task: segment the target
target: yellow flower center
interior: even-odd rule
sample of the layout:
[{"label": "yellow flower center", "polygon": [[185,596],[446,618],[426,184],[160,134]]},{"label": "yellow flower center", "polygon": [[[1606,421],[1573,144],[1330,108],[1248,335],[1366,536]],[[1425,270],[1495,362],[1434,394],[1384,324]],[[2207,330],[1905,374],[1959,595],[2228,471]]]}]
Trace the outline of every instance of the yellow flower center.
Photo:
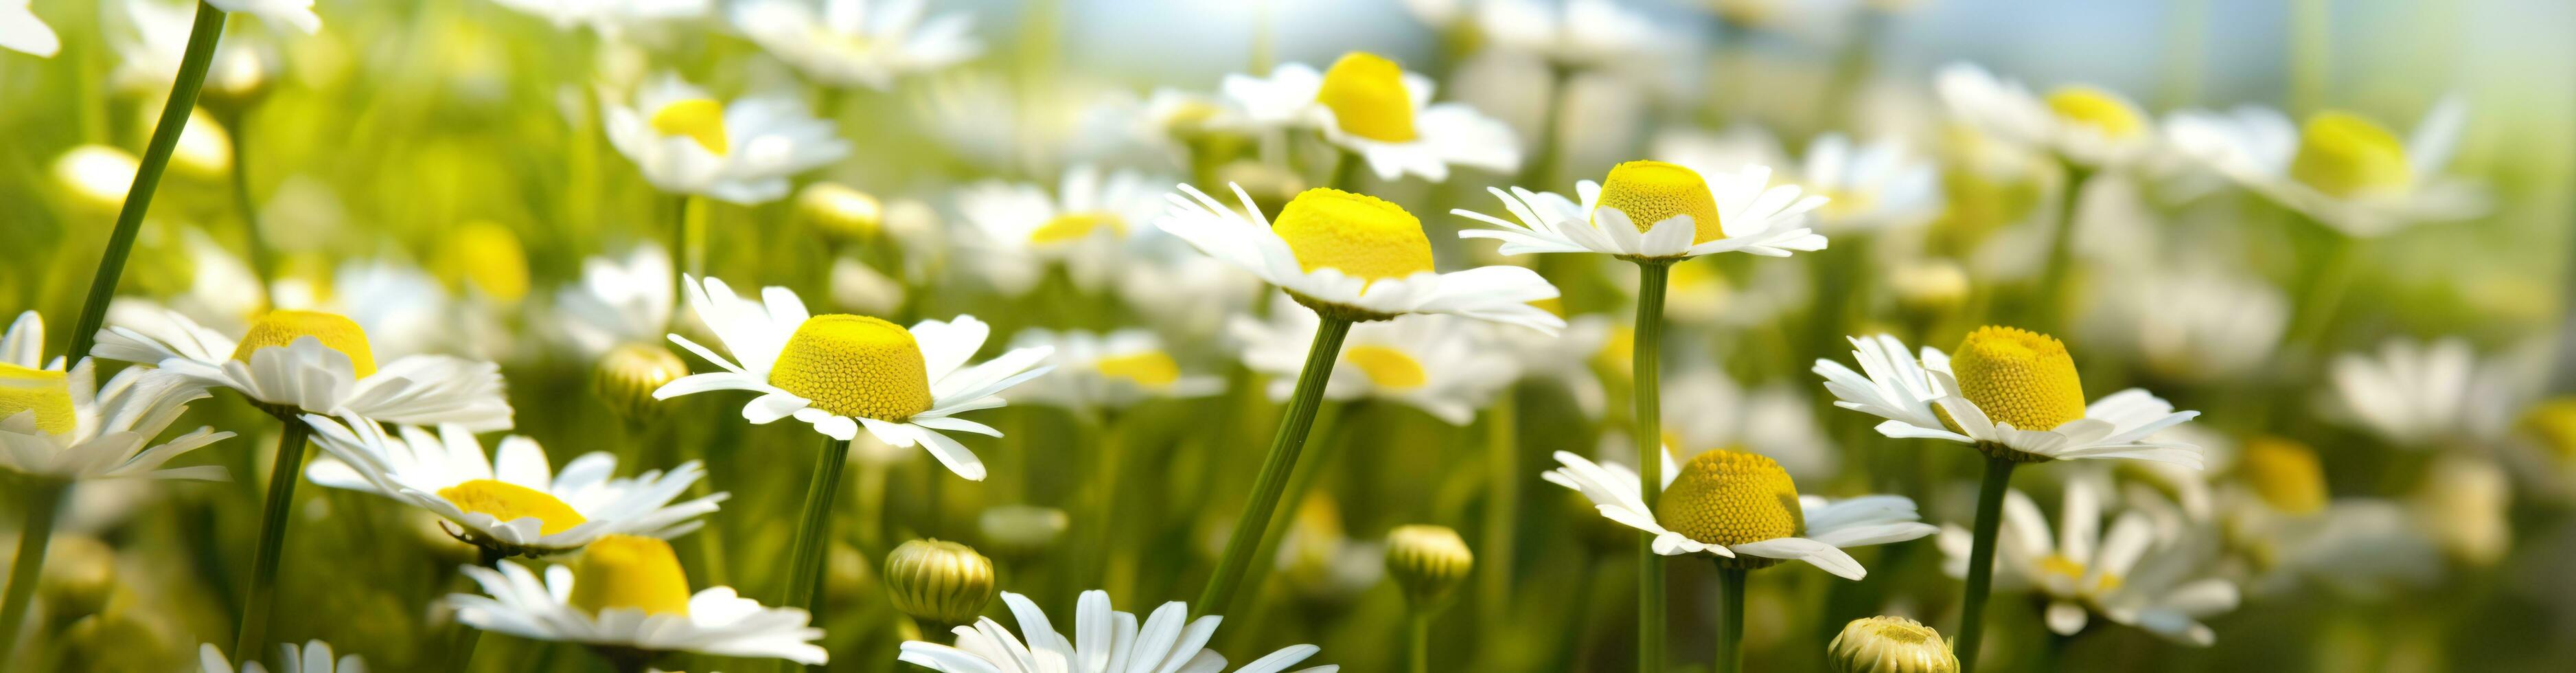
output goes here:
[{"label": "yellow flower center", "polygon": [[839,415],[899,422],[930,408],[932,401],[924,358],[913,336],[903,327],[877,318],[843,314],[813,315],[799,327],[784,346],[770,374],[770,383],[812,401],[813,406]]},{"label": "yellow flower center", "polygon": [[0,421],[24,412],[33,412],[36,429],[47,434],[65,434],[76,428],[76,412],[68,391],[67,375],[63,372],[28,368],[8,363],[0,363]]},{"label": "yellow flower center", "polygon": [[2091,127],[2108,139],[2125,139],[2138,136],[2144,129],[2145,124],[2139,112],[2123,98],[2104,90],[2088,86],[2070,85],[2057,88],[2046,96],[2046,104],[2062,120]]},{"label": "yellow flower center", "polygon": [[366,378],[376,372],[376,366],[366,334],[360,326],[345,316],[326,312],[295,310],[277,310],[266,313],[254,321],[232,355],[235,360],[249,362],[253,353],[263,348],[287,346],[302,337],[314,337],[322,345],[349,357],[356,378]]},{"label": "yellow flower center", "polygon": [[722,157],[729,151],[729,142],[724,121],[724,107],[713,99],[699,98],[677,101],[666,105],[652,115],[649,121],[654,131],[665,136],[687,136],[711,153]]},{"label": "yellow flower center", "polygon": [[2104,594],[2117,589],[2124,582],[2119,576],[2105,572],[2093,586],[2085,586],[2083,582],[2088,570],[2086,566],[2060,554],[2051,554],[2038,561],[2039,570],[2042,574],[2065,578],[2073,585],[2078,594],[2087,596]]},{"label": "yellow flower center", "polygon": [[1156,350],[1104,357],[1094,362],[1094,367],[1101,376],[1116,379],[1124,379],[1149,388],[1160,388],[1175,383],[1180,374],[1176,361],[1166,353]]},{"label": "yellow flower center", "polygon": [[1344,361],[1358,368],[1374,385],[1385,388],[1406,389],[1422,386],[1427,382],[1427,374],[1419,361],[1404,352],[1391,347],[1376,345],[1360,345],[1345,349],[1342,355]]},{"label": "yellow flower center", "polygon": [[2535,435],[2549,448],[2563,459],[2576,458],[2576,397],[2558,397],[2540,403],[2525,415],[2521,424],[2524,429]]},{"label": "yellow flower center", "polygon": [[1964,396],[1994,422],[2023,430],[2048,430],[2084,416],[2086,406],[2076,368],[2063,344],[2053,337],[2015,328],[1987,326],[1970,333],[1952,356],[1951,367]]},{"label": "yellow flower center", "polygon": [[1351,276],[1370,280],[1397,279],[1434,270],[1430,245],[1419,221],[1400,207],[1378,198],[1328,188],[1313,188],[1299,194],[1280,211],[1272,231],[1285,241],[1305,272],[1331,267]]},{"label": "yellow flower center", "polygon": [[585,523],[587,519],[563,501],[545,492],[519,485],[490,479],[475,479],[438,490],[438,496],[465,511],[488,514],[505,523],[529,517],[540,519],[540,535],[552,535]]},{"label": "yellow flower center", "polygon": [[1124,234],[1125,228],[1123,220],[1117,214],[1102,212],[1065,213],[1055,217],[1031,232],[1029,242],[1035,244],[1044,244],[1076,240],[1086,237],[1104,228],[1115,234]]},{"label": "yellow flower center", "polygon": [[489,221],[474,221],[454,229],[443,240],[440,274],[455,282],[472,285],[494,299],[513,303],[525,297],[530,287],[526,254],[519,240],[509,228]]},{"label": "yellow flower center", "polygon": [[1404,85],[1401,68],[1391,60],[1364,52],[1351,52],[1340,58],[1325,73],[1316,100],[1332,110],[1341,131],[1365,138],[1387,142],[1409,142],[1417,137],[1412,97]]},{"label": "yellow flower center", "polygon": [[1597,208],[1615,208],[1627,216],[1641,233],[1649,230],[1656,223],[1678,215],[1692,216],[1694,230],[1693,243],[1698,244],[1725,237],[1712,195],[1705,180],[1694,170],[1679,165],[1655,161],[1629,161],[1613,168],[1601,187]]},{"label": "yellow flower center", "polygon": [[2343,197],[2403,189],[2414,179],[2403,143],[2389,131],[2368,119],[2347,112],[2330,111],[2313,115],[2303,127],[2300,145],[2289,168],[2291,177],[2323,193]]},{"label": "yellow flower center", "polygon": [[2318,511],[2328,503],[2328,492],[2318,456],[2310,448],[2290,440],[2273,437],[2260,437],[2245,443],[2240,466],[2243,477],[2260,497],[2275,508],[2285,512],[2301,514]]},{"label": "yellow flower center", "polygon": [[690,591],[686,576],[669,543],[656,538],[614,534],[602,536],[588,545],[574,564],[574,587],[568,603],[592,615],[611,608],[633,608],[652,614],[686,615],[689,610]]},{"label": "yellow flower center", "polygon": [[1804,529],[1803,511],[1792,479],[1773,459],[1758,454],[1721,449],[1705,452],[1687,462],[1657,503],[1656,520],[1665,528],[1699,542],[1729,546],[1800,535]]}]

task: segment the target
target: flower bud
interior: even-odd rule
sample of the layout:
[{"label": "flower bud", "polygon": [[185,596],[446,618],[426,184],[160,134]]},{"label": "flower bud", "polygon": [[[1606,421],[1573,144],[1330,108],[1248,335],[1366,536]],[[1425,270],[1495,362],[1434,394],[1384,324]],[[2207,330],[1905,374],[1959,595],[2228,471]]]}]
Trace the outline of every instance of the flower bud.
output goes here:
[{"label": "flower bud", "polygon": [[925,624],[924,631],[972,623],[996,595],[995,573],[991,561],[966,545],[934,539],[906,541],[888,554],[883,577],[889,595],[898,609]]},{"label": "flower bud", "polygon": [[1930,627],[1904,617],[1877,616],[1850,621],[1828,646],[1827,658],[1828,670],[1838,673],[1954,673],[1960,669],[1959,662],[1939,633]]},{"label": "flower bud", "polygon": [[43,565],[39,588],[56,619],[69,619],[98,613],[104,610],[118,583],[115,554],[109,546],[95,538],[84,535],[63,535],[51,540],[48,552],[48,562]]},{"label": "flower bud", "polygon": [[662,346],[645,344],[626,344],[611,350],[597,362],[592,378],[593,390],[613,411],[632,422],[642,424],[657,419],[661,409],[652,395],[657,388],[688,374],[686,365]]},{"label": "flower bud", "polygon": [[1402,588],[1409,604],[1416,609],[1428,609],[1437,605],[1472,570],[1473,554],[1457,533],[1448,527],[1433,525],[1408,525],[1395,528],[1387,535],[1386,568]]},{"label": "flower bud", "polygon": [[879,233],[885,221],[885,208],[879,200],[868,194],[833,182],[817,182],[807,186],[798,193],[795,204],[797,217],[827,238],[838,241],[852,241],[872,239]]}]

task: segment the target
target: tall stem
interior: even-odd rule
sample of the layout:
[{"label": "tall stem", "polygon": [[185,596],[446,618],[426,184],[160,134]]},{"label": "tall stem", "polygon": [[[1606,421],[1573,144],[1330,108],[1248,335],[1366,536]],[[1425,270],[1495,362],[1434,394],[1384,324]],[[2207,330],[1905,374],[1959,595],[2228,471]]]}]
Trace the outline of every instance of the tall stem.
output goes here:
[{"label": "tall stem", "polygon": [[[692,195],[678,195],[674,202],[674,220],[670,230],[669,252],[673,275],[675,301],[687,296],[685,276],[703,277],[706,217],[703,197]],[[675,311],[674,324],[678,320]]]},{"label": "tall stem", "polygon": [[1417,608],[1411,611],[1408,620],[1408,631],[1409,673],[1429,673],[1429,638],[1432,610],[1425,608]]},{"label": "tall stem", "polygon": [[781,604],[812,609],[820,587],[831,536],[829,521],[851,442],[826,438],[818,452],[817,462],[812,472],[801,518],[793,538],[790,575]]},{"label": "tall stem", "polygon": [[20,628],[25,618],[43,566],[57,515],[69,483],[36,476],[27,491],[28,502],[27,519],[21,530],[16,554],[6,588],[5,601],[0,603],[0,668],[9,667]]},{"label": "tall stem", "polygon": [[1217,567],[1195,605],[1201,615],[1225,614],[1278,506],[1312,425],[1333,367],[1352,323],[1341,318],[1322,316],[1293,393],[1245,507],[1236,522]]},{"label": "tall stem", "polygon": [[262,308],[274,308],[271,286],[273,267],[264,241],[256,203],[250,193],[247,163],[249,146],[248,111],[244,109],[229,115],[234,150],[230,170],[230,182],[233,199],[242,219],[244,243],[250,267],[257,282]]},{"label": "tall stem", "polygon": [[1355,191],[1357,187],[1357,167],[1361,162],[1352,151],[1336,149],[1334,164],[1325,186],[1335,189],[1346,191]]},{"label": "tall stem", "polygon": [[254,550],[251,581],[232,652],[239,653],[257,652],[264,644],[265,632],[274,601],[274,591],[290,513],[305,454],[310,427],[301,420],[280,414],[283,424],[267,490],[258,543]]},{"label": "tall stem", "polygon": [[2068,163],[2066,167],[2066,182],[2059,206],[2059,215],[2041,275],[2032,293],[2033,301],[2034,327],[2052,333],[2064,333],[2063,313],[2068,302],[2068,275],[2072,260],[2077,214],[2084,187],[2092,174],[2092,169]]},{"label": "tall stem", "polygon": [[1725,567],[1722,561],[1720,566],[1719,627],[1712,670],[1716,673],[1737,673],[1742,670],[1742,646],[1744,627],[1745,588],[1749,568]]},{"label": "tall stem", "polygon": [[200,1],[172,91],[166,101],[127,194],[73,331],[66,362],[77,362],[88,356],[100,327],[145,214],[198,97],[226,19],[226,13],[207,3]]},{"label": "tall stem", "polygon": [[1994,567],[1995,545],[2000,523],[2002,505],[2016,461],[2000,458],[1988,458],[1979,492],[1973,532],[1973,544],[1969,557],[1965,593],[1962,599],[1961,618],[1953,644],[1963,673],[1973,673],[1980,647],[1984,608],[1989,594]]},{"label": "tall stem", "polygon": [[[1640,494],[1649,512],[1655,508],[1663,483],[1660,449],[1659,360],[1665,293],[1672,260],[1639,260],[1640,278],[1634,330],[1632,375],[1635,426],[1631,437],[1638,448]],[[1666,611],[1663,558],[1652,549],[1653,534],[1640,533],[1637,549],[1640,557],[1639,592],[1638,664],[1640,673],[1663,673]]]},{"label": "tall stem", "polygon": [[1487,495],[1482,545],[1486,552],[1484,567],[1478,575],[1480,598],[1477,614],[1479,634],[1495,638],[1510,612],[1516,532],[1521,495],[1516,390],[1507,385],[1487,412],[1486,440],[1489,490]]}]

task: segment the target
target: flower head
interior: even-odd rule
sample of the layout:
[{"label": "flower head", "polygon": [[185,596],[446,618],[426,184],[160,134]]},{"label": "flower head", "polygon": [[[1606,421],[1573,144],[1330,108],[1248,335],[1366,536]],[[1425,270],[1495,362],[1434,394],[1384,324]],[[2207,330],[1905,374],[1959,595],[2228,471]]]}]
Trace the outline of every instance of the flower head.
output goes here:
[{"label": "flower head", "polygon": [[128,368],[101,385],[96,382],[93,359],[84,359],[66,371],[61,357],[48,362],[42,357],[43,325],[39,313],[28,311],[21,314],[0,337],[0,470],[60,480],[135,478],[223,480],[227,474],[222,466],[161,467],[179,455],[234,435],[202,427],[160,444],[151,443],[185,412],[190,402],[210,396],[204,387],[172,373],[146,368]]},{"label": "flower head", "polygon": [[1171,195],[1172,209],[1155,224],[1213,257],[1245,269],[1288,292],[1304,305],[1343,320],[1367,321],[1388,320],[1406,313],[1447,313],[1553,332],[1563,326],[1564,320],[1529,303],[1558,296],[1555,287],[1527,268],[1493,265],[1450,274],[1434,271],[1428,241],[1418,220],[1398,206],[1374,197],[1324,188],[1307,190],[1283,208],[1276,226],[1259,212],[1238,185],[1234,192],[1249,214],[1226,208],[1192,186],[1180,186],[1187,196]]},{"label": "flower head", "polygon": [[[280,644],[277,673],[364,673],[368,670],[361,656],[351,654],[334,658],[334,649],[327,643],[316,638],[299,645],[291,643]],[[218,647],[211,643],[202,643],[199,649],[199,673],[270,673],[270,669],[254,659],[242,659],[237,670]]]},{"label": "flower head", "polygon": [[[898,660],[945,673],[979,673],[987,671],[1053,670],[1057,667],[1102,673],[1149,673],[1184,670],[1211,673],[1223,671],[1227,659],[1204,646],[1210,641],[1223,618],[1211,615],[1189,620],[1187,606],[1178,601],[1165,603],[1141,622],[1131,613],[1113,610],[1105,591],[1084,591],[1077,602],[1076,630],[1071,639],[1056,631],[1042,610],[1023,595],[1010,592],[1000,594],[1021,626],[1017,637],[990,617],[978,618],[974,624],[951,629],[956,638],[955,646],[921,641],[903,642]],[[1236,669],[1235,673],[1278,673],[1320,651],[1313,645],[1292,645]],[[1330,665],[1299,669],[1298,673],[1334,673],[1339,667]]]},{"label": "flower head", "polygon": [[983,47],[972,35],[972,13],[956,12],[925,19],[925,0],[762,0],[734,5],[731,18],[744,34],[773,55],[817,80],[838,86],[862,85],[879,91],[891,88],[899,77],[944,68],[976,57]]},{"label": "flower head", "polygon": [[449,535],[503,555],[541,556],[579,549],[604,536],[618,534],[670,538],[696,530],[729,494],[718,493],[673,504],[673,500],[706,474],[701,464],[691,460],[666,473],[655,469],[632,477],[613,477],[618,461],[611,453],[596,451],[577,457],[558,471],[551,468],[542,447],[528,437],[510,436],[489,456],[469,431],[460,426],[442,426],[437,433],[408,425],[391,434],[374,421],[348,414],[336,419],[308,414],[301,420],[315,429],[314,442],[329,454],[306,467],[306,477],[323,486],[375,493],[420,508],[441,518]]},{"label": "flower head", "polygon": [[1834,673],[1954,673],[1960,669],[1959,661],[1937,631],[1914,620],[1902,617],[1876,616],[1850,621],[1827,646],[1828,669]]},{"label": "flower head", "polygon": [[1613,168],[1602,184],[1586,180],[1577,183],[1578,202],[1555,193],[1488,188],[1517,222],[1462,209],[1450,212],[1498,227],[1461,230],[1460,237],[1503,240],[1502,254],[1549,252],[1593,252],[1631,259],[1672,259],[1735,251],[1774,257],[1824,249],[1827,240],[1803,225],[1807,214],[1829,203],[1824,196],[1804,195],[1796,185],[1769,185],[1771,170],[1750,164],[1738,172],[1706,174],[1679,164],[1651,161],[1630,161]]},{"label": "flower head", "polygon": [[725,104],[675,75],[666,75],[645,86],[628,104],[602,92],[606,132],[612,144],[632,161],[651,184],[666,192],[704,196],[736,204],[753,205],[783,198],[790,192],[788,176],[838,160],[849,152],[849,145],[836,137],[830,123],[810,117],[803,102],[785,94],[750,96]]},{"label": "flower head", "polygon": [[1801,560],[1846,579],[1862,579],[1867,571],[1842,548],[1911,540],[1935,533],[1938,529],[1919,522],[1914,503],[1904,496],[1876,495],[1837,500],[1798,495],[1790,478],[1770,459],[1754,454],[1721,450],[1702,454],[1686,468],[1673,465],[1670,453],[1656,451],[1666,463],[1657,509],[1648,509],[1638,491],[1639,476],[1625,465],[1598,463],[1565,451],[1554,454],[1563,467],[1542,474],[1544,480],[1581,492],[1605,518],[1654,535],[1653,551],[1666,555],[1708,553],[1737,568],[1764,568],[1786,560]]},{"label": "flower head", "polygon": [[2165,127],[2176,150],[2244,187],[2350,237],[2383,236],[2417,223],[2468,219],[2490,209],[2490,197],[2481,185],[2444,173],[2458,145],[2468,112],[2463,101],[2450,97],[2434,105],[2404,139],[2368,117],[2342,110],[2321,111],[2297,125],[2277,110],[2252,105],[2223,112],[2191,111],[2176,112]]},{"label": "flower head", "polygon": [[827,651],[812,642],[823,636],[803,609],[766,607],[738,596],[730,587],[714,587],[690,594],[682,567],[666,542],[650,537],[611,535],[593,543],[573,564],[548,566],[542,580],[525,566],[505,559],[494,568],[467,566],[462,570],[480,585],[486,595],[450,594],[446,600],[457,609],[457,620],[473,628],[536,640],[575,643],[647,661],[672,652],[693,652],[720,656],[778,658],[816,666],[829,660]]},{"label": "flower head", "polygon": [[1282,64],[1267,77],[1228,75],[1221,87],[1226,98],[1242,109],[1248,126],[1311,128],[1321,133],[1326,140],[1366,162],[1379,179],[1394,180],[1410,173],[1435,182],[1447,180],[1452,164],[1505,172],[1517,168],[1522,158],[1511,127],[1460,103],[1432,103],[1433,83],[1428,77],[1404,71],[1390,59],[1364,52],[1350,52],[1322,72],[1304,64]]},{"label": "flower head", "polygon": [[1876,427],[1882,435],[1901,438],[1934,438],[1972,445],[1989,455],[2023,462],[2083,458],[2131,458],[2176,463],[2196,468],[2204,462],[2198,447],[2154,435],[2199,415],[2194,411],[2175,412],[2169,403],[2141,389],[2124,390],[2085,405],[2079,377],[2065,346],[2053,337],[2008,327],[1985,327],[1964,339],[1956,356],[1925,346],[1917,358],[1892,336],[1851,337],[1861,372],[1838,362],[1819,359],[1813,368],[1837,400],[1835,405],[1888,419]]}]

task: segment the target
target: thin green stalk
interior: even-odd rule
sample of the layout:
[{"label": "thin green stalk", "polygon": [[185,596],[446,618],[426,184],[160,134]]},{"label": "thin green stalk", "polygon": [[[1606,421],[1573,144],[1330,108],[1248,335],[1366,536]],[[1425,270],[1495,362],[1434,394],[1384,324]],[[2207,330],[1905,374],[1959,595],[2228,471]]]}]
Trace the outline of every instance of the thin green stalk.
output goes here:
[{"label": "thin green stalk", "polygon": [[1554,188],[1558,165],[1562,163],[1563,152],[1560,127],[1563,123],[1563,112],[1571,93],[1567,90],[1575,73],[1574,68],[1552,62],[1549,66],[1549,79],[1548,96],[1538,130],[1538,137],[1534,147],[1536,154],[1524,165],[1519,184],[1538,186],[1533,188],[1543,189]]},{"label": "thin green stalk", "polygon": [[267,490],[258,543],[254,550],[251,580],[232,652],[239,653],[255,652],[265,644],[265,631],[273,607],[276,581],[295,492],[298,484],[310,429],[304,422],[281,414],[283,424]]},{"label": "thin green stalk", "polygon": [[75,362],[87,357],[103,321],[142,221],[199,94],[227,16],[212,5],[200,1],[173,88],[163,108],[123,204],[77,321],[74,325],[66,361]]},{"label": "thin green stalk", "polygon": [[27,519],[21,530],[16,554],[6,589],[5,602],[0,602],[0,669],[10,665],[20,627],[23,623],[40,577],[56,518],[69,483],[36,476],[27,489],[28,504]]},{"label": "thin green stalk", "polygon": [[1720,580],[1718,630],[1712,669],[1715,673],[1739,673],[1742,669],[1742,646],[1744,630],[1744,608],[1746,600],[1745,588],[1749,568],[1727,567],[1721,560],[1718,572]]},{"label": "thin green stalk", "polygon": [[2077,212],[2084,188],[2088,183],[2093,170],[2070,163],[2066,165],[2066,183],[2060,201],[2056,227],[2038,283],[2032,289],[2033,326],[2048,333],[2064,333],[2063,314],[2069,298],[2068,276],[2072,261]]},{"label": "thin green stalk", "polygon": [[1994,565],[1995,545],[2000,523],[2002,506],[2012,473],[2018,463],[2008,459],[1989,457],[1981,480],[1973,531],[1973,544],[1969,557],[1965,593],[1962,598],[1961,620],[1952,643],[1963,673],[1974,673],[1980,647],[1984,608],[1990,591]]},{"label": "thin green stalk", "polygon": [[1510,612],[1515,535],[1521,498],[1517,412],[1517,395],[1513,386],[1506,386],[1487,412],[1486,442],[1489,490],[1487,494],[1482,546],[1486,550],[1483,569],[1478,575],[1480,598],[1477,614],[1480,634],[1495,638]]},{"label": "thin green stalk", "polygon": [[[1665,294],[1672,260],[1638,260],[1640,278],[1634,330],[1632,365],[1634,420],[1632,439],[1638,448],[1640,494],[1649,511],[1655,507],[1663,482],[1660,452],[1659,360]],[[1663,673],[1665,648],[1666,596],[1663,557],[1652,550],[1653,535],[1640,532],[1637,549],[1640,560],[1639,592],[1638,665],[1640,673]]]},{"label": "thin green stalk", "polygon": [[811,609],[815,604],[814,598],[820,588],[831,537],[830,517],[851,442],[826,438],[818,453],[817,463],[813,469],[800,521],[793,538],[790,576],[780,604]]},{"label": "thin green stalk", "polygon": [[2325,352],[2329,328],[2356,275],[2361,239],[2336,233],[2329,233],[2330,241],[2310,277],[2304,292],[2298,298],[2298,308],[2288,332],[2286,342],[2291,348],[2306,349],[2311,356]]},{"label": "thin green stalk", "polygon": [[[450,624],[451,633],[448,641],[446,670],[457,673],[469,670],[482,634],[481,630],[472,627],[459,620]],[[477,565],[489,569],[496,569],[498,562],[507,555],[493,548],[478,548]]]},{"label": "thin green stalk", "polygon": [[1335,159],[1332,170],[1325,185],[1331,188],[1344,191],[1355,191],[1357,187],[1357,167],[1361,162],[1354,153],[1347,150],[1336,149]]},{"label": "thin green stalk", "polygon": [[271,289],[273,267],[267,248],[264,244],[257,206],[250,193],[247,162],[249,144],[248,110],[228,114],[234,150],[230,167],[230,185],[234,201],[242,219],[244,242],[251,270],[257,283],[262,307],[275,308]]},{"label": "thin green stalk", "polygon": [[1125,437],[1116,412],[1104,412],[1090,418],[1097,454],[1086,505],[1091,510],[1085,519],[1091,523],[1085,535],[1091,541],[1075,577],[1093,582],[1100,582],[1114,548],[1114,534],[1117,528],[1115,514],[1119,480],[1124,462]]},{"label": "thin green stalk", "polygon": [[1429,673],[1429,635],[1433,610],[1426,608],[1417,608],[1411,611],[1408,620],[1408,635],[1409,669],[1410,673]]},{"label": "thin green stalk", "polygon": [[668,253],[674,269],[675,297],[686,297],[684,274],[703,277],[705,272],[706,208],[703,197],[692,195],[680,195],[675,198]]},{"label": "thin green stalk", "polygon": [[1235,524],[1218,565],[1195,605],[1200,615],[1225,614],[1279,503],[1322,401],[1323,392],[1352,322],[1325,315],[1320,321],[1293,394],[1246,505]]}]

